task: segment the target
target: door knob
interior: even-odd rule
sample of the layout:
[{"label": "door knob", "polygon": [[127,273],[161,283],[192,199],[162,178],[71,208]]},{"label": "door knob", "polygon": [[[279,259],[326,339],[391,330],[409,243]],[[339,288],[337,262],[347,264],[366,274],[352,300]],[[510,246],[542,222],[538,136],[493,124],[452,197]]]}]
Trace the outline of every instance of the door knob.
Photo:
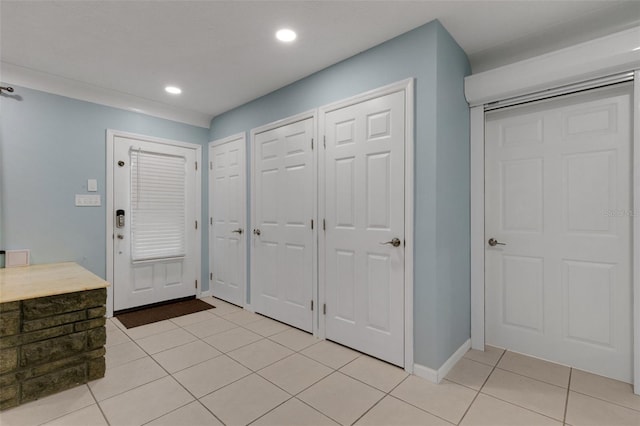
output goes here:
[{"label": "door knob", "polygon": [[242,228],[238,228],[238,229],[232,231],[232,233],[235,233],[242,234],[243,232]]},{"label": "door knob", "polygon": [[380,245],[384,245],[389,244],[393,246],[393,247],[397,247],[400,246],[401,242],[399,238],[396,237],[389,241],[382,243],[380,243]]},{"label": "door knob", "polygon": [[488,243],[491,247],[495,247],[497,245],[506,245],[506,243],[502,243],[498,241],[494,238],[490,238],[488,241]]},{"label": "door knob", "polygon": [[261,234],[261,233],[260,229],[254,229],[253,232],[254,235],[260,236]]}]

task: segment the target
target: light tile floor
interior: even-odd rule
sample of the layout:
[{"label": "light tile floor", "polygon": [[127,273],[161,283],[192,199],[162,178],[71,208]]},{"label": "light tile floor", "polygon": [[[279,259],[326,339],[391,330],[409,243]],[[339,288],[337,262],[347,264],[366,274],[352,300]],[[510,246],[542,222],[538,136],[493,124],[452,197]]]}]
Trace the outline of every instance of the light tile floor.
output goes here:
[{"label": "light tile floor", "polygon": [[343,424],[390,426],[401,425],[599,425],[640,425],[640,397],[633,394],[630,385],[577,370],[490,347],[484,352],[470,350],[439,385],[406,374],[403,370],[328,341],[320,341],[308,334],[216,299],[205,298],[215,309],[128,330],[115,319],[107,320],[107,373],[103,379],[0,413],[1,426],[24,425],[96,426],[101,425],[165,425],[169,426],[228,425],[317,426]]}]

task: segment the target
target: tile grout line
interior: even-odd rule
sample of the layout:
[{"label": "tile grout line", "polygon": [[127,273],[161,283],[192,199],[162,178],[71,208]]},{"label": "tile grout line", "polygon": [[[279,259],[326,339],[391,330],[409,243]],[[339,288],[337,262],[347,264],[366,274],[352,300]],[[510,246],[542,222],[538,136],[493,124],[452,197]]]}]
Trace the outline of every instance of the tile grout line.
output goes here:
[{"label": "tile grout line", "polygon": [[[167,375],[135,387],[126,391],[117,394],[102,401],[105,401],[118,395],[121,395],[131,390],[136,389],[153,382],[169,377],[174,381],[188,393],[194,400],[175,408],[175,409],[165,413],[144,423],[146,424],[157,419],[173,412],[190,404],[194,401],[197,401],[219,421],[224,424],[218,417],[199,401],[199,399],[191,392],[167,370],[149,353],[145,349],[140,346],[136,340],[131,338],[131,341],[137,346],[167,374]],[[104,416],[104,413],[100,404],[96,399],[98,405]],[[110,425],[110,423],[105,414],[105,418]],[[184,328],[180,326],[176,326],[179,328]]]},{"label": "tile grout line", "polygon": [[567,389],[563,417],[562,421],[563,425],[566,425],[566,418],[568,409],[569,397],[571,386],[571,380],[573,368],[570,367],[568,384],[567,385]]},{"label": "tile grout line", "polygon": [[[410,377],[410,375],[408,375],[405,377],[398,383],[394,386],[387,392],[381,391],[383,392],[383,396],[370,407],[355,420],[352,424],[353,425],[354,425],[359,421],[368,413],[375,407],[384,399],[388,396],[390,396],[391,392],[396,389],[396,388]],[[349,363],[345,364],[345,366],[350,364],[352,361]],[[346,375],[350,378],[351,376]]]},{"label": "tile grout line", "polygon": [[107,417],[106,414],[101,406],[98,401],[92,390],[88,385],[88,382],[87,385],[86,385],[88,389],[95,401],[96,405],[107,424],[107,425],[111,425],[111,423]]},{"label": "tile grout line", "polygon": [[[157,361],[152,355],[147,352],[143,348],[138,345],[154,362],[169,375],[164,377],[170,377],[181,387],[190,395],[194,398],[194,401],[190,401],[185,404],[178,407],[172,410],[146,422],[145,424],[160,418],[186,406],[190,404],[195,401],[196,401],[201,405],[208,411],[219,421],[223,424],[225,423],[219,418],[201,402],[199,398],[197,397],[188,389],[176,378]],[[203,340],[194,335],[198,340],[202,341]],[[184,327],[178,326],[180,328],[184,330]],[[208,344],[204,340],[203,343]],[[138,343],[134,340],[137,346]],[[189,333],[186,329],[185,331]],[[225,355],[223,354],[218,356]],[[173,349],[175,348],[170,348]],[[218,357],[213,357],[216,358]],[[242,376],[245,377],[247,376]]]},{"label": "tile grout line", "polygon": [[[129,341],[135,344],[141,351],[164,371],[166,375],[110,396],[99,402],[87,382],[86,386],[104,418],[107,424],[111,424],[103,410],[101,403],[110,399],[146,385],[168,377],[170,377],[190,395],[194,398],[194,401],[189,401],[189,402],[145,423],[145,424],[155,420],[181,408],[197,400],[203,407],[209,411],[208,408],[201,403],[198,398],[187,389],[167,370],[147,351],[139,344],[137,340],[133,338],[118,326],[114,324],[117,329],[125,334]],[[61,416],[48,420],[47,422],[52,421],[85,408],[87,407],[84,407],[74,410]],[[113,368],[115,368],[143,359],[143,357],[123,363]],[[173,330],[172,329],[149,335],[149,336],[140,337],[139,340]],[[189,342],[158,352],[159,353],[180,347],[193,342]],[[169,320],[172,324],[176,325],[176,329],[184,329],[184,327],[178,325]],[[199,340],[208,345],[208,343],[194,335],[198,341]],[[209,360],[226,354],[222,353],[219,355],[209,359]],[[212,411],[211,413],[216,419],[220,420]],[[237,362],[233,358],[229,357],[232,361]],[[193,335],[188,330],[184,330],[188,333]],[[208,360],[198,363],[199,364],[209,361]],[[238,380],[248,376],[247,374]],[[127,342],[123,342],[119,344],[129,343]]]},{"label": "tile grout line", "polygon": [[[558,387],[562,389],[566,388],[563,386],[552,383],[533,377],[514,371],[501,368],[496,366],[496,368],[495,369],[512,374],[539,382],[545,384],[552,386]],[[570,368],[571,370],[571,367],[567,367]]]},{"label": "tile grout line", "polygon": [[504,349],[502,353],[496,362],[491,371],[478,390],[476,394],[458,422],[457,421],[457,425],[460,425],[477,399],[481,392],[491,376],[497,368],[498,365],[508,350]]},{"label": "tile grout line", "polygon": [[640,410],[623,405],[619,403],[604,399],[593,395],[578,391],[574,389],[573,388],[572,392],[595,399],[602,402],[609,404],[614,405],[617,407],[634,411],[640,413]]}]

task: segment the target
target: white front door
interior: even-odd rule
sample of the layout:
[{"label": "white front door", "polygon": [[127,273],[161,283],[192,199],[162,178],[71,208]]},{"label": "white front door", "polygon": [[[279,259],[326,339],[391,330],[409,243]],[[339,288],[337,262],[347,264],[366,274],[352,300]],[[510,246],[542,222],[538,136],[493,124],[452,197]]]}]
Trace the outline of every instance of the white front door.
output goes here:
[{"label": "white front door", "polygon": [[113,216],[114,242],[114,311],[195,295],[198,272],[196,264],[196,217],[196,153],[193,149],[116,136],[114,140],[113,189],[114,211],[107,213]]},{"label": "white front door", "polygon": [[326,143],[324,152],[325,176],[325,211],[326,225],[324,250],[325,266],[324,280],[326,311],[325,320],[326,338],[400,366],[404,366],[404,268],[405,196],[404,192],[405,109],[405,92],[401,91],[324,113],[324,131]]},{"label": "white front door", "polygon": [[245,139],[244,134],[220,144],[212,143],[209,148],[210,170],[209,174],[210,252],[211,289],[213,296],[240,306],[244,305],[246,238],[245,211]]},{"label": "white front door", "polygon": [[491,112],[486,114],[486,175],[485,230],[486,240],[486,343],[628,382],[632,381],[631,201],[631,149],[630,92],[628,84],[614,88],[598,90],[548,101]]},{"label": "white front door", "polygon": [[252,274],[251,303],[257,312],[307,331],[312,331],[313,326],[311,305],[313,282],[314,231],[311,222],[314,218],[314,201],[316,194],[314,179],[314,157],[312,147],[314,120],[310,118],[256,134],[253,141],[253,176],[254,182],[252,198],[253,226]]}]

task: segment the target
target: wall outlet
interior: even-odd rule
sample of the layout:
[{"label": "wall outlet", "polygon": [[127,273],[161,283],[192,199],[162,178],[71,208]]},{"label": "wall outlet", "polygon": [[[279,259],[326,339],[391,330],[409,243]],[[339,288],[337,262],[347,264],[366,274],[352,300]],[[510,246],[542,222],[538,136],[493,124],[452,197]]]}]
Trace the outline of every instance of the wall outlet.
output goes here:
[{"label": "wall outlet", "polygon": [[30,264],[30,250],[26,249],[20,250],[6,250],[5,255],[5,267],[7,268],[21,266],[26,266]]}]

